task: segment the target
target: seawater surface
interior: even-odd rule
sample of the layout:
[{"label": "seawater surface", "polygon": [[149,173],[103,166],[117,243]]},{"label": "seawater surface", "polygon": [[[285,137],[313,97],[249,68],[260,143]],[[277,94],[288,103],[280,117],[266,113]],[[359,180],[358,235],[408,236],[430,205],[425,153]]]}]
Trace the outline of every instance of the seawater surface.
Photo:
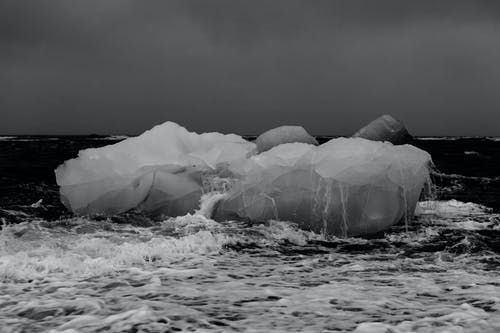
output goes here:
[{"label": "seawater surface", "polygon": [[[286,221],[267,221],[254,225],[231,221],[219,223],[210,219],[211,204],[220,194],[205,195],[199,210],[191,215],[154,221],[133,212],[109,218],[87,218],[70,216],[60,205],[51,172],[56,165],[83,147],[104,145],[115,139],[79,137],[38,138],[14,137],[0,140],[2,151],[0,218],[3,224],[0,233],[0,332],[173,332],[177,331],[222,332],[500,332],[500,215],[496,203],[498,199],[497,174],[489,168],[495,162],[500,142],[486,139],[422,140],[432,154],[439,170],[435,173],[436,197],[420,202],[413,220],[372,238],[331,238],[301,230]],[[475,150],[479,155],[463,153]],[[454,165],[461,158],[461,166]]]}]

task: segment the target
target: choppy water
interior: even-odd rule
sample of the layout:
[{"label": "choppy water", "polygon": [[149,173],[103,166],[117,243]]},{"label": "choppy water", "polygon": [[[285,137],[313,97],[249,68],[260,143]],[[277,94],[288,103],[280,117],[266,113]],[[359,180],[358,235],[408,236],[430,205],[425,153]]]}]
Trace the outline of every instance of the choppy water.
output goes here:
[{"label": "choppy water", "polygon": [[[409,227],[397,226],[385,234],[369,239],[352,238],[348,239],[329,238],[300,230],[284,221],[269,221],[256,226],[228,221],[220,224],[205,217],[210,208],[210,196],[197,214],[155,222],[133,213],[110,218],[77,218],[65,213],[57,200],[57,190],[44,170],[64,157],[60,150],[88,145],[91,140],[62,138],[35,144],[30,140],[14,143],[9,138],[1,142],[15,152],[4,165],[1,186],[11,192],[0,197],[0,218],[4,225],[0,233],[0,332],[169,332],[177,331],[222,332],[230,331],[257,332],[500,332],[500,214],[478,203],[495,207],[497,189],[494,170],[465,169],[457,170],[447,166],[457,155],[436,156],[441,151],[477,151],[482,155],[490,156],[498,150],[481,146],[438,149],[440,145],[451,145],[457,140],[426,140],[439,167],[437,199],[419,203],[416,216]],[[23,156],[34,158],[37,146],[40,162],[32,164],[33,174],[25,174]],[[469,190],[482,185],[486,190],[475,194]],[[479,158],[474,154],[463,154],[464,159]],[[476,203],[464,203],[467,193]],[[473,177],[489,178],[488,182]]]}]

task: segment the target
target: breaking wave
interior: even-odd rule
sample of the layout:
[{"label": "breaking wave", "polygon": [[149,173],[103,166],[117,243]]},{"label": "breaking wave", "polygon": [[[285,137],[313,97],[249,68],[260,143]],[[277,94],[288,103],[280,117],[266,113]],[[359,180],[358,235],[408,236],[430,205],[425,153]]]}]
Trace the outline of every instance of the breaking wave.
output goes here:
[{"label": "breaking wave", "polygon": [[415,137],[416,140],[429,141],[452,141],[464,139],[471,140],[469,139],[474,139],[479,140],[483,139],[498,142],[496,141],[500,141],[500,137],[493,137],[473,136],[438,136],[436,137]]},{"label": "breaking wave", "polygon": [[50,222],[42,220],[30,221],[5,226],[0,234],[0,276],[2,292],[0,296],[0,323],[10,331],[94,332],[101,330],[113,332],[134,331],[291,331],[316,332],[325,330],[367,332],[379,331],[412,332],[427,332],[437,327],[444,330],[494,332],[499,328],[500,316],[499,252],[500,218],[485,206],[456,200],[419,202],[414,220],[406,233],[404,226],[395,226],[388,233],[372,239],[327,237],[300,229],[284,220],[249,225],[241,222],[217,222],[208,218],[219,194],[205,195],[199,210],[194,214],[151,223],[142,227],[115,219],[70,218]]},{"label": "breaking wave", "polygon": [[500,176],[492,177],[471,176],[469,176],[458,174],[452,174],[442,173],[436,170],[432,171],[432,176],[437,177],[451,179],[472,180],[482,182],[489,182],[500,181]]},{"label": "breaking wave", "polygon": [[90,138],[93,140],[105,140],[118,141],[123,140],[129,138],[129,136],[125,135],[109,135],[111,136],[95,137]]}]

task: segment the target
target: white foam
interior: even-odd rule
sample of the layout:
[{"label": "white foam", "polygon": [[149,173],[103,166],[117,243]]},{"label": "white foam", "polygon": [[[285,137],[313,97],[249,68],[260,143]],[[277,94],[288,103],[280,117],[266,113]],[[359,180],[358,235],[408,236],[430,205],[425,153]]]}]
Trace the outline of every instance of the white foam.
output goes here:
[{"label": "white foam", "polygon": [[454,222],[453,225],[454,227],[459,229],[468,230],[480,230],[489,229],[492,225],[492,223],[488,223],[480,222],[472,220],[464,220],[466,221]]},{"label": "white foam", "polygon": [[90,138],[93,140],[106,140],[115,141],[124,140],[130,137],[126,135],[111,135],[109,136],[104,137]]},{"label": "white foam", "polygon": [[400,333],[411,332],[456,332],[498,332],[500,329],[500,322],[495,323],[493,320],[489,320],[491,316],[483,310],[464,303],[460,307],[457,311],[441,316],[435,317],[427,317],[413,321],[405,321],[395,325],[377,322],[368,322],[359,324],[353,333],[377,333],[396,332]]},{"label": "white foam", "polygon": [[478,136],[442,136],[440,137],[416,137],[417,140],[432,141],[453,141],[461,139],[480,139],[484,137]]},{"label": "white foam", "polygon": [[0,141],[6,141],[25,142],[45,141],[56,141],[60,140],[60,138],[52,137],[44,137],[30,138],[26,138],[22,136],[14,136],[10,137],[0,137]]},{"label": "white foam", "polygon": [[[156,236],[146,229],[136,228],[130,238],[111,233],[103,232],[91,234],[78,234],[45,230],[34,225],[23,223],[17,225],[6,226],[0,233],[0,280],[21,280],[46,278],[51,276],[82,277],[96,276],[134,267],[141,267],[153,261],[167,264],[173,260],[219,251],[228,240],[226,235],[204,229],[178,237]],[[137,238],[137,232],[142,232],[145,236]]]},{"label": "white foam", "polygon": [[[497,332],[499,321],[498,273],[482,270],[477,255],[458,255],[435,253],[421,253],[417,256],[406,256],[396,252],[367,251],[363,253],[349,253],[332,249],[330,253],[304,254],[309,249],[313,249],[310,240],[318,239],[325,241],[321,236],[298,229],[293,224],[277,221],[243,227],[237,223],[217,223],[202,215],[190,215],[169,220],[150,228],[140,228],[78,218],[59,222],[66,227],[43,228],[47,222],[35,222],[9,226],[0,234],[0,321],[5,331],[44,331],[63,332],[128,331],[132,330],[156,332],[174,330],[215,332],[228,331],[287,332],[357,331],[428,332]],[[337,240],[360,247],[373,241],[364,239]],[[97,227],[93,233],[78,233],[79,227]],[[433,237],[434,227],[428,227],[427,240]],[[5,275],[6,263],[10,263],[11,275]]]},{"label": "white foam", "polygon": [[452,140],[456,140],[461,138],[459,137],[416,137],[417,140],[431,141]]},{"label": "white foam", "polygon": [[433,175],[438,177],[455,179],[474,180],[483,182],[487,182],[496,181],[500,180],[500,176],[494,177],[487,177],[471,176],[467,176],[459,174],[450,174],[442,173],[434,171],[435,172],[432,172]]},{"label": "white foam", "polygon": [[297,225],[287,221],[281,221],[271,220],[264,224],[253,225],[251,229],[257,231],[263,235],[262,239],[266,245],[272,245],[278,242],[286,241],[292,244],[299,245],[304,245],[311,240],[324,240],[326,235],[321,235],[316,233],[302,230],[297,227]]},{"label": "white foam", "polygon": [[422,201],[418,203],[416,208],[415,215],[433,215],[441,217],[447,217],[466,216],[486,214],[492,210],[485,206],[478,204],[470,202],[465,203],[454,199],[446,201]]},{"label": "white foam", "polygon": [[208,192],[210,193],[203,194],[200,200],[200,208],[195,211],[195,215],[200,215],[204,216],[208,218],[212,217],[215,205],[221,200],[227,196],[227,192]]},{"label": "white foam", "polygon": [[467,155],[474,155],[478,156],[481,154],[475,151],[464,151],[464,154]]},{"label": "white foam", "polygon": [[[162,222],[157,231],[146,228],[114,225],[112,230],[108,231],[106,227],[102,228],[102,222],[92,222],[83,218],[75,218],[62,223],[64,227],[47,229],[41,226],[40,221],[30,223],[26,222],[5,226],[0,233],[0,281],[23,281],[36,279],[71,278],[86,278],[123,271],[141,271],[153,263],[168,270],[170,263],[220,252],[226,244],[258,243],[262,246],[273,246],[284,241],[298,245],[305,245],[310,239],[324,239],[322,236],[298,229],[296,225],[282,221],[270,221],[233,232],[226,232],[237,226],[230,223],[225,227],[203,215],[189,215],[171,218]],[[84,233],[77,231],[82,227],[88,229],[90,233]]]}]

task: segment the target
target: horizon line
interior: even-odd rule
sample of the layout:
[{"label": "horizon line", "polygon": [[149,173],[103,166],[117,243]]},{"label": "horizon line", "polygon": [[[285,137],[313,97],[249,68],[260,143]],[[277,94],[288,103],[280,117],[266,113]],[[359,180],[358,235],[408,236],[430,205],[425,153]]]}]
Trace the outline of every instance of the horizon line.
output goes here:
[{"label": "horizon line", "polygon": [[[0,137],[24,137],[29,136],[52,137],[88,137],[92,136],[101,137],[108,137],[119,136],[136,137],[141,135],[145,132],[138,134],[103,134],[99,133],[77,134],[72,134],[68,133],[64,134],[57,134],[53,133],[49,134],[16,134],[0,133]],[[419,138],[443,137],[466,138],[485,138],[489,137],[500,138],[500,134],[498,135],[443,135],[436,134],[432,135],[411,135],[412,137]],[[312,136],[317,137],[350,137],[353,135],[335,134],[312,134]],[[225,134],[236,134],[245,137],[259,136],[261,134],[247,134],[229,133]],[[209,132],[203,132],[206,133],[211,133]]]}]

